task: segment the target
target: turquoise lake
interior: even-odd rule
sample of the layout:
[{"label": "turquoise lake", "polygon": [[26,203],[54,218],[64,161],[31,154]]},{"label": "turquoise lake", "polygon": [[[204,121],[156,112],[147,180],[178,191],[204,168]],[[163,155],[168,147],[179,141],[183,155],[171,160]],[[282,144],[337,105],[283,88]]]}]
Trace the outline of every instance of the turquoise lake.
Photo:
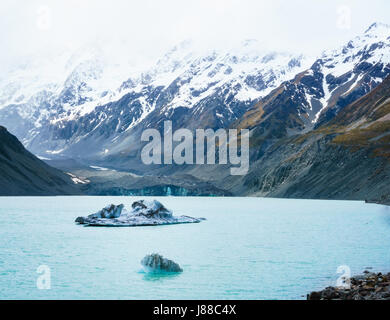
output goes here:
[{"label": "turquoise lake", "polygon": [[[83,227],[74,223],[75,218],[96,212],[108,204],[123,204],[128,207],[141,197],[2,197],[0,202],[0,299],[305,299],[307,293],[332,285],[336,285],[338,267],[344,265],[350,268],[352,275],[361,273],[368,268],[373,271],[390,272],[390,207],[351,201],[321,201],[248,198],[152,198],[159,200],[176,215],[186,215],[208,219],[199,224],[127,228],[103,228]],[[146,254],[158,253],[180,264],[184,272],[177,275],[156,275],[143,273],[140,261]],[[48,291],[37,289],[37,268],[42,265],[50,267],[51,287]]]}]

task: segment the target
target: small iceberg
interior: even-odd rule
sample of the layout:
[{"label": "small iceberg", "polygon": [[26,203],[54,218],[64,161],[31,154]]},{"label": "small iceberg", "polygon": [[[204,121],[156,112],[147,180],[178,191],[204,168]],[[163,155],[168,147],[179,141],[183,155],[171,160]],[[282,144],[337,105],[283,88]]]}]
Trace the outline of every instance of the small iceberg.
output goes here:
[{"label": "small iceberg", "polygon": [[173,213],[156,200],[150,201],[140,200],[142,201],[137,201],[132,204],[132,208],[129,212],[125,209],[123,204],[117,206],[115,205],[111,205],[104,208],[98,212],[85,217],[78,217],[74,222],[88,226],[122,227],[147,226],[168,225],[175,224],[199,223],[205,219],[203,218],[195,218],[187,216],[173,216]]},{"label": "small iceberg", "polygon": [[165,272],[170,273],[178,273],[183,272],[183,269],[175,262],[171,260],[167,259],[162,256],[158,254],[153,254],[145,256],[142,260],[141,263],[144,268],[146,272],[155,273]]}]

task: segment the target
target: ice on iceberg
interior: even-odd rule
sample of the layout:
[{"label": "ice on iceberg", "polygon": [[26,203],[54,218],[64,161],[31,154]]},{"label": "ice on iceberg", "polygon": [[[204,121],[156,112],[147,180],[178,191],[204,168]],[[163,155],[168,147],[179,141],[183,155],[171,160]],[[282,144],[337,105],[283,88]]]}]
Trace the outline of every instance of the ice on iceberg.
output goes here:
[{"label": "ice on iceberg", "polygon": [[155,254],[148,255],[143,258],[141,262],[142,265],[147,272],[172,272],[176,273],[181,272],[183,271],[179,264],[178,264],[171,260],[167,259],[162,256],[158,254],[154,253]]},{"label": "ice on iceberg", "polygon": [[156,200],[150,201],[141,200],[133,203],[131,211],[127,211],[122,204],[117,206],[115,205],[111,205],[104,208],[98,212],[85,217],[79,217],[74,221],[77,223],[89,226],[125,227],[138,226],[150,226],[175,224],[194,223],[198,223],[206,219],[200,218],[195,218],[187,216],[173,216],[173,213]]}]

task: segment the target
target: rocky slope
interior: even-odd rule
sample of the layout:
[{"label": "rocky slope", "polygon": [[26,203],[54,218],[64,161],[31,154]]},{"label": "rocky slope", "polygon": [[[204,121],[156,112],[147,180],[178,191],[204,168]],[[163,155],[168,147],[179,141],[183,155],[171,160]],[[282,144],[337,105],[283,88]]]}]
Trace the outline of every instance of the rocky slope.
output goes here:
[{"label": "rocky slope", "polygon": [[49,166],[45,163],[37,158],[25,149],[15,136],[11,135],[4,127],[0,126],[0,196],[29,195],[61,195],[80,194],[81,192],[70,176],[56,169]]},{"label": "rocky slope", "polygon": [[235,192],[266,196],[306,198],[357,199],[386,199],[390,193],[389,179],[390,175],[390,110],[389,106],[390,88],[390,76],[374,90],[360,99],[344,108],[333,120],[308,133],[280,140],[267,148],[258,157],[252,166],[250,174],[236,182]]}]

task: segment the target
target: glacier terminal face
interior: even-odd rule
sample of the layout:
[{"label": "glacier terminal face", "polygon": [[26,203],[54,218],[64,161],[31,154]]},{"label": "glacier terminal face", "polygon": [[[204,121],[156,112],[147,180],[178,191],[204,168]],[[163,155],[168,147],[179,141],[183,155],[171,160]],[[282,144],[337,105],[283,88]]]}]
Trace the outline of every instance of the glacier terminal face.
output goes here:
[{"label": "glacier terminal face", "polygon": [[178,224],[195,223],[200,223],[204,218],[195,218],[187,216],[173,216],[173,213],[162,205],[158,200],[149,201],[141,200],[133,203],[131,211],[125,210],[123,204],[117,206],[115,205],[109,205],[98,212],[85,217],[78,217],[74,222],[88,226],[115,227],[124,227],[147,226]]}]

